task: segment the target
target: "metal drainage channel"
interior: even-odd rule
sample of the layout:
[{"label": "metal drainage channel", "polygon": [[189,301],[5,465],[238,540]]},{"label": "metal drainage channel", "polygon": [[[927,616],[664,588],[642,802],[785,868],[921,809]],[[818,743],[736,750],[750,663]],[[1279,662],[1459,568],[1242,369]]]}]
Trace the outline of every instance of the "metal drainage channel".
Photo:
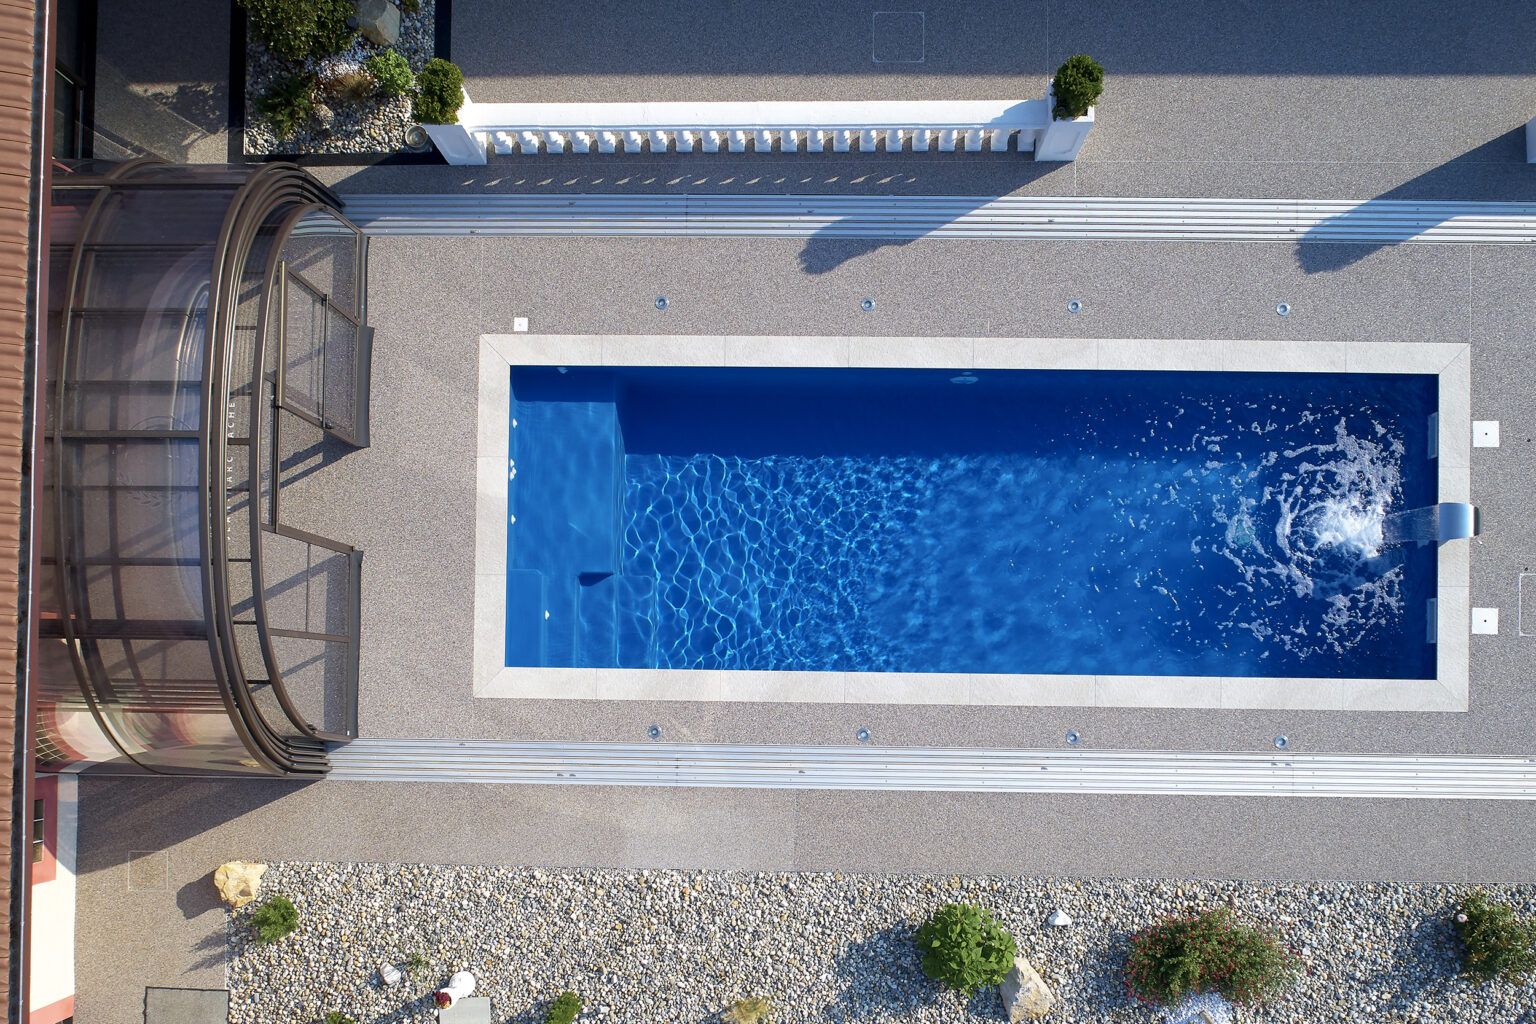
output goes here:
[{"label": "metal drainage channel", "polygon": [[339,780],[635,786],[1107,794],[1536,800],[1536,758],[1276,753],[1203,753],[1156,751],[1031,750],[847,746],[766,746],[647,743],[643,744],[361,739],[332,747],[330,778]]},{"label": "metal drainage channel", "polygon": [[1384,243],[1417,242],[1519,244],[1536,242],[1536,203],[1355,201],[1038,197],[704,195],[700,194],[444,195],[373,194],[346,196],[346,215],[370,235],[508,235],[853,237],[1102,240],[1173,240]]}]

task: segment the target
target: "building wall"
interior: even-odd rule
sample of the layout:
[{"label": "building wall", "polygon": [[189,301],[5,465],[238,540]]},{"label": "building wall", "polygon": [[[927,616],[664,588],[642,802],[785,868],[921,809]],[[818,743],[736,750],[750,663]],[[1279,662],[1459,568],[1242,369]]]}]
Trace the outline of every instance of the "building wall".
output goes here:
[{"label": "building wall", "polygon": [[72,1016],[74,1009],[74,932],[76,893],[75,881],[78,819],[78,777],[68,773],[38,778],[35,794],[45,800],[44,860],[32,863],[31,944],[29,959],[30,983],[28,1024],[58,1024]]}]

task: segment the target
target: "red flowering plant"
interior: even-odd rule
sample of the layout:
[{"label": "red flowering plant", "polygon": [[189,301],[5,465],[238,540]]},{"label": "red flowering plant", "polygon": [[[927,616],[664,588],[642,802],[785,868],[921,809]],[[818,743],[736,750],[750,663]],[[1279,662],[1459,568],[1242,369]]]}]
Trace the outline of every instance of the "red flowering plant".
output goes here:
[{"label": "red flowering plant", "polygon": [[1290,952],[1269,932],[1236,922],[1229,908],[1220,907],[1197,914],[1166,918],[1132,935],[1125,973],[1126,989],[1141,1002],[1171,1005],[1193,993],[1216,992],[1235,1004],[1252,1005],[1272,997],[1293,982],[1299,968]]}]

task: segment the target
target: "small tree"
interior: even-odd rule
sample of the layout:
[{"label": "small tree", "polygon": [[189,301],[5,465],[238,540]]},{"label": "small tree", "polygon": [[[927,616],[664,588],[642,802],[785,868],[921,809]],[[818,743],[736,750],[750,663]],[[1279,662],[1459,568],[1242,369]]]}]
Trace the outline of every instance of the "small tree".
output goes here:
[{"label": "small tree", "polygon": [[1490,901],[1484,892],[1478,891],[1466,897],[1459,906],[1454,918],[1454,925],[1463,946],[1463,967],[1465,972],[1484,982],[1495,979],[1521,980],[1536,968],[1536,925],[1520,920],[1508,906]]},{"label": "small tree", "polygon": [[413,118],[421,124],[451,124],[456,122],[463,97],[463,74],[456,64],[441,58],[433,58],[427,62],[417,77],[417,93],[413,109]]},{"label": "small tree", "polygon": [[315,113],[316,76],[308,73],[286,75],[277,80],[269,90],[259,98],[256,104],[257,113],[271,124],[274,134],[280,139],[287,139]]},{"label": "small tree", "polygon": [[916,931],[915,942],[920,953],[922,968],[927,976],[969,996],[982,987],[999,984],[1007,974],[1017,953],[1016,941],[988,911],[970,904],[947,904],[937,911]]},{"label": "small tree", "polygon": [[298,922],[298,912],[290,900],[278,894],[266,900],[251,916],[251,922],[255,930],[257,940],[263,944],[276,942],[285,937],[296,929]]},{"label": "small tree", "polygon": [[583,1008],[580,999],[574,992],[566,991],[560,994],[551,1004],[546,1014],[546,1024],[573,1024]]},{"label": "small tree", "polygon": [[1056,119],[1069,119],[1084,116],[1102,93],[1104,80],[1104,69],[1097,61],[1085,54],[1078,54],[1070,57],[1058,68],[1053,79],[1052,86],[1055,102],[1052,115]]},{"label": "small tree", "polygon": [[772,1004],[764,998],[755,996],[734,1000],[723,1014],[724,1020],[730,1024],[768,1024],[772,1014]]},{"label": "small tree", "polygon": [[1273,936],[1262,930],[1238,924],[1227,907],[1221,907],[1192,916],[1167,918],[1131,936],[1126,972],[1126,985],[1139,1000],[1171,1006],[1189,994],[1215,991],[1236,1004],[1255,1004],[1273,995],[1293,980],[1296,968],[1292,957]]},{"label": "small tree", "polygon": [[287,61],[294,62],[336,54],[346,48],[356,36],[356,31],[347,25],[347,20],[357,12],[353,0],[239,0],[248,12],[251,28],[273,54]]},{"label": "small tree", "polygon": [[415,86],[415,78],[405,57],[393,49],[368,57],[363,64],[373,80],[380,94],[390,97],[405,95]]}]

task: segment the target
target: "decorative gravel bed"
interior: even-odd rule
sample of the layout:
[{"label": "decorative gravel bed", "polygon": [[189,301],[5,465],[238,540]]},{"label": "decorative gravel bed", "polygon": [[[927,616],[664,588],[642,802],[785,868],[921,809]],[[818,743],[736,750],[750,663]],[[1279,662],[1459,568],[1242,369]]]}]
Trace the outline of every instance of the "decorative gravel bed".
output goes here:
[{"label": "decorative gravel bed", "polygon": [[[1228,902],[1241,920],[1270,926],[1299,954],[1306,969],[1294,990],[1273,1005],[1240,1013],[1240,1021],[1333,1024],[1342,1021],[1406,1022],[1530,1021],[1536,1013],[1536,984],[1474,984],[1456,975],[1460,955],[1448,914],[1468,886],[1420,884],[1195,882],[597,870],[285,863],[270,866],[261,895],[286,894],[300,910],[300,928],[280,942],[263,947],[250,940],[244,922],[252,907],[234,913],[229,932],[230,1024],[312,1024],[333,1008],[370,1023],[431,1020],[429,992],[461,965],[475,973],[498,1021],[541,1022],[544,1003],[566,988],[580,993],[587,1008],[580,1019],[616,1022],[712,1022],[733,998],[762,994],[776,1005],[774,1021],[949,1022],[1004,1019],[995,989],[966,1003],[923,978],[909,941],[918,922],[943,902],[966,901],[988,906],[1006,925],[1061,1001],[1048,1019],[1063,1022],[1148,1022],[1163,1016],[1126,995],[1120,976],[1129,933],[1167,914]],[[393,989],[379,987],[376,965],[406,961],[414,951],[430,962],[424,977]],[[1483,887],[1527,916],[1536,912],[1536,885]],[[1057,907],[1076,919],[1070,928],[1049,928],[1044,920]]]},{"label": "decorative gravel bed", "polygon": [[[387,154],[407,149],[405,134],[414,123],[411,117],[412,98],[371,96],[361,99],[336,99],[325,104],[330,116],[311,121],[288,138],[279,141],[269,125],[256,111],[256,102],[278,80],[296,68],[272,55],[254,33],[248,34],[246,61],[244,153],[253,156],[280,154]],[[399,40],[391,47],[378,47],[359,35],[350,47],[330,60],[360,64],[364,59],[392,48],[404,56],[415,74],[435,55],[435,0],[422,0],[416,13],[401,13]],[[318,62],[308,62],[307,70],[318,70]]]}]

